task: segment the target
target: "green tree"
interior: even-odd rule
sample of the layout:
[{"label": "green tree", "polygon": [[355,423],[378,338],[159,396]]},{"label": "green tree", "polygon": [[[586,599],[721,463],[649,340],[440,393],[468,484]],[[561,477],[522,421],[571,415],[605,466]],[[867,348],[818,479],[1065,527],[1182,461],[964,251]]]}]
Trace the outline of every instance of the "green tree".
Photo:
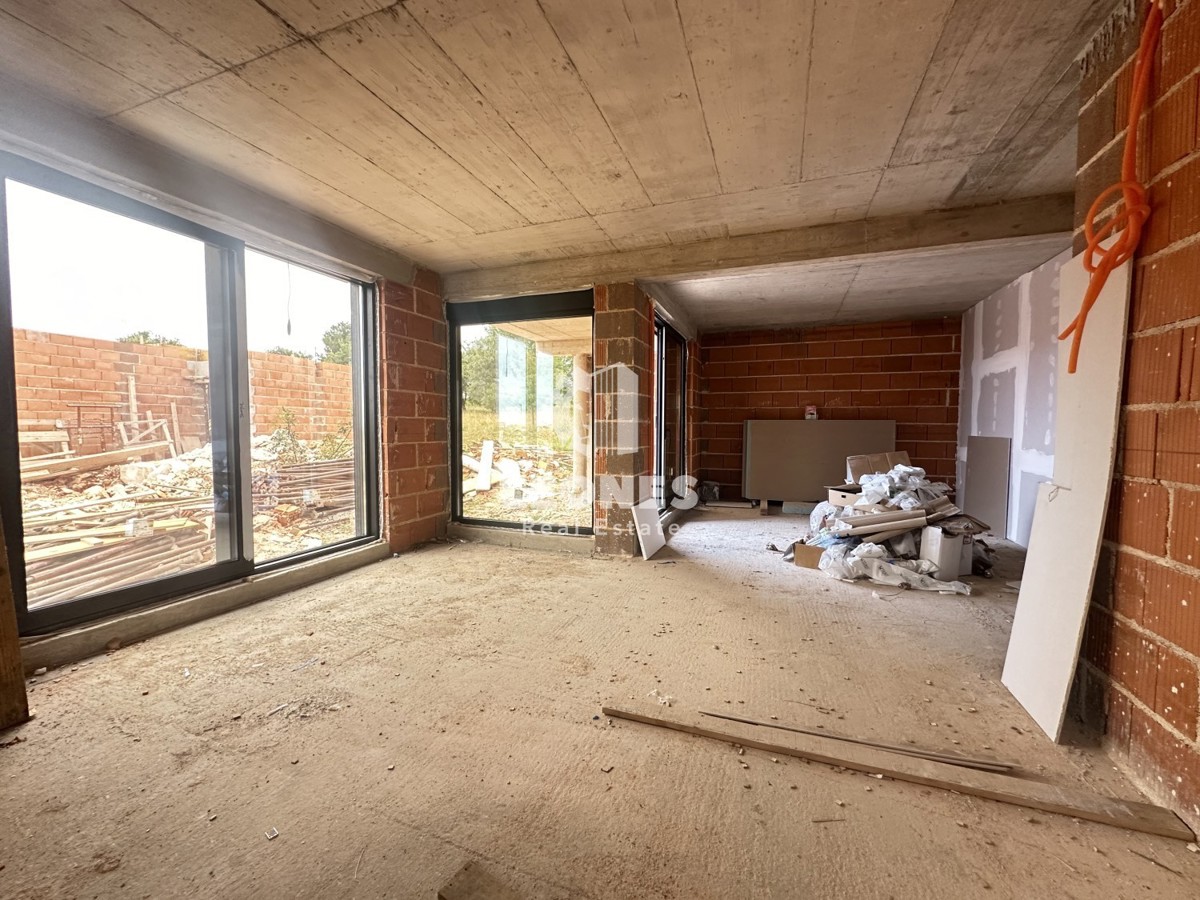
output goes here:
[{"label": "green tree", "polygon": [[312,359],[314,355],[301,351],[294,350],[283,346],[276,346],[267,351],[268,354],[278,355],[301,358]]},{"label": "green tree", "polygon": [[169,338],[157,333],[153,333],[147,330],[139,330],[116,340],[120,343],[127,343],[147,345],[162,345],[181,346],[181,341],[173,338]]},{"label": "green tree", "polygon": [[498,335],[494,328],[488,327],[484,337],[463,345],[461,355],[463,402],[466,407],[482,408],[493,411],[497,411]]},{"label": "green tree", "polygon": [[322,336],[323,348],[318,357],[320,361],[347,365],[351,363],[352,345],[350,322],[339,322],[330,327]]}]

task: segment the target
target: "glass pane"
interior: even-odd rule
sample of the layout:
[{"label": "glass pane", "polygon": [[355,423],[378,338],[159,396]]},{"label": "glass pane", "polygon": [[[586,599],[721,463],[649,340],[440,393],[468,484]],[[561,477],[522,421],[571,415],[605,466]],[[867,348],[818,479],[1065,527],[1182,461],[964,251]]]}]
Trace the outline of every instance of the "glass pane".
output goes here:
[{"label": "glass pane", "polygon": [[251,455],[255,560],[262,562],[338,543],[365,534],[365,517],[360,514],[356,481],[361,466],[354,368],[361,364],[357,324],[361,294],[357,284],[247,249],[246,256],[247,334],[252,422]]},{"label": "glass pane", "polygon": [[664,329],[663,417],[662,430],[663,454],[663,486],[664,506],[677,496],[673,486],[679,476],[686,474],[683,453],[683,396],[684,386],[683,371],[685,346],[680,338],[672,331]]},{"label": "glass pane", "polygon": [[591,483],[591,426],[592,324],[590,316],[463,327],[459,329],[462,392],[463,518],[590,529],[592,522]]},{"label": "glass pane", "polygon": [[209,390],[209,346],[206,275],[211,248],[201,241],[9,180],[6,184],[28,605],[33,609],[140,582],[175,575],[231,558],[224,459],[214,460]]}]

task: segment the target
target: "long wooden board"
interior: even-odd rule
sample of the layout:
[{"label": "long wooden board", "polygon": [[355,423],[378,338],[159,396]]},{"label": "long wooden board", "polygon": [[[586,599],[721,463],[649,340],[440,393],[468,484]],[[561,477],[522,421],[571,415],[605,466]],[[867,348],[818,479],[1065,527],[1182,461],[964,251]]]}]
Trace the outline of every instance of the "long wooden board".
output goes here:
[{"label": "long wooden board", "polygon": [[699,715],[665,709],[658,705],[639,709],[605,705],[601,711],[607,716],[643,723],[768,752],[812,761],[928,786],[1157,835],[1188,841],[1194,840],[1194,833],[1175,813],[1161,807],[992,773],[971,771],[943,763],[903,756],[879,749],[842,744],[825,739],[798,735],[785,744],[760,740],[754,736],[752,727],[732,723],[723,731],[708,728]]},{"label": "long wooden board", "polygon": [[1008,774],[1016,765],[992,759],[971,757],[962,754],[927,750],[913,745],[898,745],[810,729],[779,722],[736,716],[719,712],[701,710],[699,715],[812,736],[881,749],[907,756],[932,760],[962,767]]},{"label": "long wooden board", "polygon": [[34,460],[22,465],[21,478],[24,482],[45,480],[66,475],[122,464],[153,455],[156,451],[168,449],[169,445],[165,440],[100,453],[45,462]]}]

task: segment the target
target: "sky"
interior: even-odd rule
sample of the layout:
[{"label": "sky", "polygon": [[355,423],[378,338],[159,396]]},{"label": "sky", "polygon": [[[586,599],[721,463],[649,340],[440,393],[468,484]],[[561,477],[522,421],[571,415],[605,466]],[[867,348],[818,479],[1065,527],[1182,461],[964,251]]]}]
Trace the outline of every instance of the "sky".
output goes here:
[{"label": "sky", "polygon": [[[144,330],[178,340],[188,347],[208,348],[203,242],[9,180],[6,184],[14,327],[111,340]],[[333,324],[350,320],[352,293],[348,282],[246,248],[247,331],[249,350],[265,350],[283,347],[308,354],[322,350],[322,335]]]}]

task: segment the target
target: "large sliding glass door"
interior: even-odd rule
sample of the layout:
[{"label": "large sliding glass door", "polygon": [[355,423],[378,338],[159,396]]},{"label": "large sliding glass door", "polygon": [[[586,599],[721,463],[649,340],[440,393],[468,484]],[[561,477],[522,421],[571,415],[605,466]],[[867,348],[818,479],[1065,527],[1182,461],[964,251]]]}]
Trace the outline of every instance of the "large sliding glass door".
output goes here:
[{"label": "large sliding glass door", "polygon": [[456,518],[467,522],[579,534],[592,533],[592,294],[587,291],[537,298],[450,305],[454,382],[458,399],[453,422],[454,451],[462,466],[455,466]]},{"label": "large sliding glass door", "polygon": [[0,154],[0,425],[0,505],[23,630],[32,633],[251,574],[264,563],[375,535],[373,412],[366,383],[372,359],[370,289],[247,251],[239,240],[14,157]]},{"label": "large sliding glass door", "polygon": [[363,333],[364,286],[247,249],[246,295],[253,489],[253,534],[256,560],[264,562],[315,550],[369,534],[372,522],[363,484],[369,461],[373,461],[366,437],[364,345],[352,336]]}]

